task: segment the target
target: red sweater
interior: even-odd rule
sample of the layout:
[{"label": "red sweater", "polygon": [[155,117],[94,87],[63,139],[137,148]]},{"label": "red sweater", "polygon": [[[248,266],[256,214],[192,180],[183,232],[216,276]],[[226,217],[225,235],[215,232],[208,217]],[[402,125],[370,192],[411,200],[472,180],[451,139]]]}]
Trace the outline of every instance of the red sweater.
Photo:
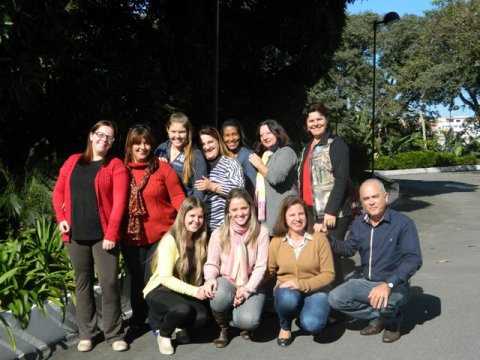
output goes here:
[{"label": "red sweater", "polygon": [[[117,242],[122,238],[122,222],[126,209],[129,184],[129,178],[128,173],[121,160],[117,158],[113,158],[105,164],[101,166],[95,178],[95,189],[98,205],[100,219],[104,234],[104,239]],[[53,205],[58,223],[65,220],[71,225],[71,206],[70,179],[74,168],[82,154],[74,154],[67,159],[61,168],[59,174],[56,184],[53,190]],[[70,240],[68,234],[62,234],[62,238],[66,243]]]},{"label": "red sweater", "polygon": [[[144,222],[145,238],[140,241],[132,241],[127,233],[126,242],[129,245],[135,245],[140,246],[154,243],[160,240],[173,224],[183,201],[186,197],[178,177],[171,165],[165,162],[159,162],[159,167],[155,172],[151,174],[142,192],[142,195],[147,213],[146,218]],[[131,169],[137,185],[141,182],[147,165],[138,163],[129,163],[128,166]]]}]

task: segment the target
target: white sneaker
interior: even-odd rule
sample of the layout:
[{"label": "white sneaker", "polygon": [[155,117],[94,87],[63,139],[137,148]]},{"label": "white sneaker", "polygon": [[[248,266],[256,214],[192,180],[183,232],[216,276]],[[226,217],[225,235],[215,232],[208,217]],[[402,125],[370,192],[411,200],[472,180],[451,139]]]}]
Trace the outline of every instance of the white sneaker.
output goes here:
[{"label": "white sneaker", "polygon": [[80,352],[87,352],[92,350],[93,346],[93,344],[91,340],[80,340],[77,346],[77,350]]},{"label": "white sneaker", "polygon": [[171,342],[171,338],[163,337],[159,335],[158,337],[157,335],[157,340],[159,348],[160,353],[165,355],[169,355],[174,354],[174,349],[172,346]]},{"label": "white sneaker", "polygon": [[112,349],[115,351],[122,352],[120,351],[125,351],[129,349],[129,346],[125,341],[121,340],[117,340],[112,343]]}]

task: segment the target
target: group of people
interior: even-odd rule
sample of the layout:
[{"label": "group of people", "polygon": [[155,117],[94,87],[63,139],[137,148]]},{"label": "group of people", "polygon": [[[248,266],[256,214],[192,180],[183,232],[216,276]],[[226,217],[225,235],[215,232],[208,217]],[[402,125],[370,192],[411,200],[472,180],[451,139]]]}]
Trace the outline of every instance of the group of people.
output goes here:
[{"label": "group of people", "polygon": [[[204,326],[213,317],[220,330],[213,342],[220,349],[230,342],[230,326],[238,327],[241,338],[250,339],[253,331],[259,326],[266,299],[273,294],[273,304],[281,325],[276,343],[284,348],[292,343],[291,323],[297,317],[301,328],[313,334],[319,333],[327,325],[331,308],[353,317],[369,320],[368,326],[360,332],[364,335],[378,334],[384,329],[383,342],[393,342],[400,337],[401,308],[409,298],[409,279],[421,265],[421,254],[415,225],[409,218],[387,207],[388,194],[379,179],[369,179],[360,186],[360,198],[366,215],[355,219],[345,241],[351,215],[348,201],[349,165],[348,147],[343,140],[329,133],[329,112],[322,104],[314,103],[304,109],[305,126],[312,138],[302,151],[300,162],[285,129],[275,120],[262,120],[257,129],[258,140],[252,150],[247,146],[241,124],[233,119],[225,121],[219,130],[208,125],[198,131],[198,148],[195,143],[192,125],[184,113],[173,113],[166,124],[168,140],[154,149],[154,136],[148,125],[136,125],[130,128],[126,137],[124,161],[109,155],[117,132],[114,122],[101,120],[89,130],[85,152],[69,157],[62,166],[53,193],[54,210],[76,275],[76,314],[79,331],[78,351],[91,351],[98,328],[93,289],[95,273],[102,288],[102,328],[105,339],[116,352],[129,349],[123,328],[118,279],[120,250],[131,277],[131,296],[132,316],[129,322],[129,332],[141,331],[147,321],[157,339],[161,354],[174,354],[173,339],[179,344],[190,342],[188,328]],[[358,250],[364,270],[364,279],[352,279],[344,283],[339,257],[354,255]]]}]

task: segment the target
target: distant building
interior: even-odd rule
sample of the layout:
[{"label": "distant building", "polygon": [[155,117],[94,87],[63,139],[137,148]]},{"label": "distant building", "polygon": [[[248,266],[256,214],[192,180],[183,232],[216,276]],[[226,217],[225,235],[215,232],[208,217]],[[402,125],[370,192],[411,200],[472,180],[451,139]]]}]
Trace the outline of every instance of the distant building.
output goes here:
[{"label": "distant building", "polygon": [[456,132],[460,132],[465,131],[464,125],[466,120],[470,116],[454,116],[450,117],[441,117],[437,118],[435,122],[432,123],[432,129],[437,132],[443,131],[447,131],[451,129]]},{"label": "distant building", "polygon": [[451,129],[456,133],[464,132],[464,137],[472,137],[476,138],[480,136],[480,131],[477,129],[476,131],[471,125],[471,116],[453,116],[451,117],[440,117],[435,120],[431,122],[431,127],[434,132],[439,133],[443,133],[448,131]]}]

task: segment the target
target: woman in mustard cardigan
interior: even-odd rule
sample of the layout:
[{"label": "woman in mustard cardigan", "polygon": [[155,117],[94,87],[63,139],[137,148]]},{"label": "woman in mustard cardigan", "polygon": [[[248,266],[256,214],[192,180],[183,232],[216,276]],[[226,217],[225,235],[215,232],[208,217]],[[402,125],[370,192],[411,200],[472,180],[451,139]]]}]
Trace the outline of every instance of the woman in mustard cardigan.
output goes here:
[{"label": "woman in mustard cardigan", "polygon": [[296,195],[289,195],[281,202],[276,223],[273,230],[275,236],[270,243],[269,250],[268,272],[270,276],[276,275],[277,280],[274,290],[274,305],[280,321],[280,331],[277,340],[277,344],[282,347],[287,347],[292,343],[291,325],[294,318],[299,317],[300,327],[309,332],[315,334],[321,331],[326,325],[329,312],[329,305],[327,300],[329,287],[334,278],[333,259],[329,243],[324,233],[307,233],[308,225],[306,206],[302,199]]}]

